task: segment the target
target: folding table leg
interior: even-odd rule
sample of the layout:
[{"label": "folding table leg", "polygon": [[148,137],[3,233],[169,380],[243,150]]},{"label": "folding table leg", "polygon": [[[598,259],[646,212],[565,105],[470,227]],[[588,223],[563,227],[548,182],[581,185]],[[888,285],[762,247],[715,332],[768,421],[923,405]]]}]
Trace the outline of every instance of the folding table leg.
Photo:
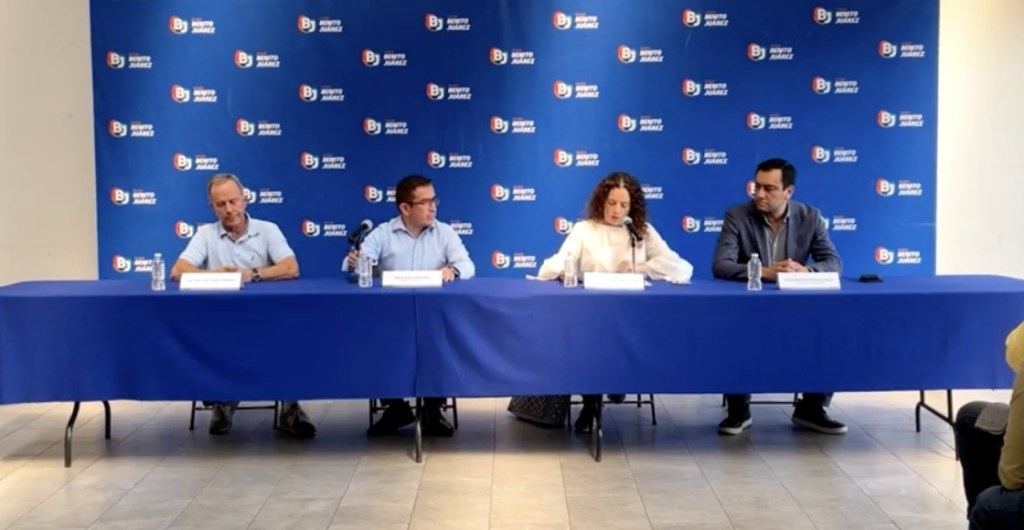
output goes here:
[{"label": "folding table leg", "polygon": [[72,457],[71,450],[72,439],[74,426],[80,410],[81,402],[75,401],[73,407],[71,414],[65,430],[64,441],[64,463],[66,468],[71,466]]},{"label": "folding table leg", "polygon": [[416,410],[415,435],[414,456],[417,463],[422,463],[422,429],[423,407],[423,402],[422,398],[416,398]]}]

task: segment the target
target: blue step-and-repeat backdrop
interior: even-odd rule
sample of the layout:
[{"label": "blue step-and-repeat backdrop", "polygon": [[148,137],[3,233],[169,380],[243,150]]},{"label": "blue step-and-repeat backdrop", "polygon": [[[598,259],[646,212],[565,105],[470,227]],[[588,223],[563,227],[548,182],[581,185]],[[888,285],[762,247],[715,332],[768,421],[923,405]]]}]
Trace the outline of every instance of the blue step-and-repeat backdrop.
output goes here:
[{"label": "blue step-and-repeat backdrop", "polygon": [[935,238],[938,0],[705,0],[593,0],[525,1],[497,0],[219,0],[137,1],[91,0],[100,278],[122,277],[148,272],[154,251],[175,259],[199,224],[216,221],[206,199],[206,180],[217,172],[234,172],[245,182],[249,214],[278,223],[297,254],[304,276],[338,276],[349,233],[365,217],[377,223],[395,215],[394,186],[401,177],[415,172],[433,179],[441,201],[438,218],[457,227],[482,276],[523,276],[554,251],[582,210],[594,183],[613,170],[629,170],[644,184],[651,221],[676,251],[695,265],[697,277],[709,277],[712,252],[727,207],[748,200],[755,163],[774,156],[790,159],[798,169],[795,198],[821,208],[850,276],[870,271],[886,275],[934,274]]}]

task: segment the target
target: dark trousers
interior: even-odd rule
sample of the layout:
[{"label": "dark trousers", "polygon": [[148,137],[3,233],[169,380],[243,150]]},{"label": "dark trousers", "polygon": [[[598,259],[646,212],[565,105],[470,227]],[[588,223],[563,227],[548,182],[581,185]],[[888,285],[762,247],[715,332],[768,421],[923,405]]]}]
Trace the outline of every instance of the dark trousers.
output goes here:
[{"label": "dark trousers", "polygon": [[1024,490],[1010,491],[1001,486],[998,476],[999,460],[1003,443],[1003,436],[979,429],[975,426],[979,416],[988,404],[987,402],[972,402],[961,407],[957,414],[954,424],[956,451],[961,463],[968,509],[969,526],[970,530],[1024,529]]},{"label": "dark trousers", "polygon": [[980,430],[975,427],[978,417],[988,403],[977,401],[962,406],[957,413],[954,425],[956,451],[961,464],[966,498],[968,505],[968,514],[972,510],[979,494],[990,487],[999,485],[998,466],[1004,436]]},{"label": "dark trousers", "polygon": [[[802,397],[797,401],[796,407],[797,411],[802,412],[804,411],[813,412],[822,410],[830,404],[833,393],[803,393]],[[740,413],[744,413],[749,414],[749,409],[751,398],[751,394],[725,394],[729,414]]]}]

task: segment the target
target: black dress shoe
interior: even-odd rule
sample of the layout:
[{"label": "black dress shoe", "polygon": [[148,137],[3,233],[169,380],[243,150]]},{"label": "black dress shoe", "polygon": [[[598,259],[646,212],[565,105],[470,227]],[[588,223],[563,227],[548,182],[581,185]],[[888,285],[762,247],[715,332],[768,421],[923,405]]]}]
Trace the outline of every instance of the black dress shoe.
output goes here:
[{"label": "black dress shoe", "polygon": [[424,416],[422,430],[423,436],[430,437],[452,437],[454,433],[454,428],[446,419],[439,410],[435,411],[427,411]]},{"label": "black dress shoe", "polygon": [[574,432],[582,434],[587,434],[592,432],[592,427],[595,408],[591,403],[585,403],[574,425]]},{"label": "black dress shoe", "polygon": [[312,438],[316,435],[316,428],[307,415],[298,403],[294,403],[286,410],[280,414],[278,424],[278,429],[293,437],[305,439]]},{"label": "black dress shoe", "polygon": [[848,427],[844,424],[831,418],[822,408],[807,410],[798,407],[792,416],[792,422],[797,425],[824,434],[836,435],[845,434]]},{"label": "black dress shoe", "polygon": [[236,408],[233,403],[225,402],[213,402],[212,407],[212,415],[209,427],[209,433],[212,435],[222,435],[229,434],[232,428],[233,422],[233,415]]},{"label": "black dress shoe", "polygon": [[379,420],[372,425],[367,431],[367,436],[372,437],[391,435],[397,434],[399,429],[414,422],[415,417],[410,406],[405,402],[401,402],[401,405],[395,404],[387,407]]}]

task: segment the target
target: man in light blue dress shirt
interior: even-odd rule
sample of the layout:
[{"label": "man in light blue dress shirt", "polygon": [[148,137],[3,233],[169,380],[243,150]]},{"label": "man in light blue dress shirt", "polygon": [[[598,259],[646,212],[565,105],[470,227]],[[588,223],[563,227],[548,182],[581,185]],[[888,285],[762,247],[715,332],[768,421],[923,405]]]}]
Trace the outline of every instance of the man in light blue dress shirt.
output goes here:
[{"label": "man in light blue dress shirt", "polygon": [[[461,239],[451,226],[436,219],[438,200],[430,179],[413,174],[401,180],[396,188],[396,203],[400,215],[370,231],[359,249],[377,263],[380,270],[441,270],[444,282],[450,282],[459,279],[468,279],[475,275],[475,267]],[[415,418],[409,405],[404,399],[382,399],[387,407],[381,418],[368,429],[368,436],[393,435],[403,426],[413,423]],[[426,398],[424,405],[424,419],[423,434],[427,436],[452,436],[453,429],[440,410],[446,398]],[[342,270],[354,270],[358,254],[354,248],[349,254]]]},{"label": "man in light blue dress shirt", "polygon": [[[218,218],[218,222],[200,226],[172,268],[171,279],[178,282],[183,272],[240,272],[245,283],[298,278],[299,272],[298,262],[279,227],[274,223],[248,217],[243,185],[234,174],[223,173],[214,176],[208,181],[207,190],[211,207]],[[316,429],[297,401],[285,401],[282,406],[278,427],[292,436],[304,438],[314,437]],[[234,412],[239,402],[214,402],[209,432],[216,435],[230,433]]]}]

